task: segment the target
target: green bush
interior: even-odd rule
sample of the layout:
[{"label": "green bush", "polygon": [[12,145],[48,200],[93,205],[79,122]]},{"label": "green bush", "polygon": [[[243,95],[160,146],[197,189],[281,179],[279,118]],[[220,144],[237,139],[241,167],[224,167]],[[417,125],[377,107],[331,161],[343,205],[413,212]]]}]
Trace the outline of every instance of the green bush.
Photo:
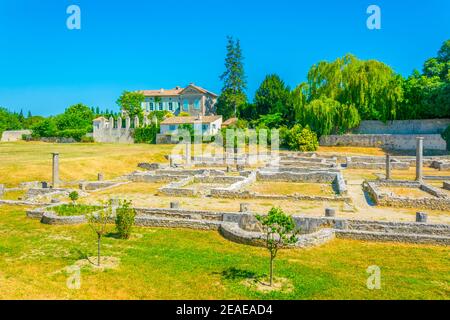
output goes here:
[{"label": "green bush", "polygon": [[144,127],[136,128],[134,131],[134,139],[135,143],[147,143],[152,144],[156,143],[156,137],[159,131],[159,126],[155,125],[156,124],[152,124]]},{"label": "green bush", "polygon": [[97,211],[101,209],[101,207],[97,206],[75,204],[71,203],[73,204],[63,204],[59,206],[53,207],[50,209],[53,211],[59,216],[74,216],[83,215]]},{"label": "green bush", "polygon": [[79,195],[77,191],[72,191],[71,193],[70,191],[69,197],[74,203],[79,199]]},{"label": "green bush", "polygon": [[315,132],[314,132],[307,126],[303,128],[297,124],[289,130],[289,132],[284,134],[287,135],[284,137],[289,148],[289,149],[303,152],[312,151],[316,151],[319,145],[317,136]]},{"label": "green bush", "polygon": [[124,239],[128,239],[130,237],[132,228],[134,224],[136,212],[131,206],[131,201],[124,200],[116,210],[116,218],[115,220],[116,228],[120,238]]},{"label": "green bush", "polygon": [[58,131],[55,136],[58,137],[68,138],[72,138],[77,141],[81,141],[84,136],[85,136],[87,132],[86,129],[66,129],[64,130]]},{"label": "green bush", "polygon": [[447,142],[447,150],[450,150],[450,124],[444,131],[441,135],[443,139]]}]

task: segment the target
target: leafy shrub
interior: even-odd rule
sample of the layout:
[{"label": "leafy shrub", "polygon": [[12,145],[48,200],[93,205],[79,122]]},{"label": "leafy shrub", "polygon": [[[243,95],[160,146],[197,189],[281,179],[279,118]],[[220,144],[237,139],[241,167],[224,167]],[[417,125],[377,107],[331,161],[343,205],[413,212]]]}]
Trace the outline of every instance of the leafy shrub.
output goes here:
[{"label": "leafy shrub", "polygon": [[83,215],[97,211],[101,209],[101,207],[95,206],[76,204],[62,204],[62,205],[50,208],[59,216],[72,216]]},{"label": "leafy shrub", "polygon": [[135,143],[147,143],[152,144],[156,143],[156,138],[157,134],[159,131],[159,126],[155,125],[156,124],[152,124],[144,127],[136,128],[134,131],[134,139]]},{"label": "leafy shrub", "polygon": [[310,151],[316,151],[319,145],[316,133],[314,132],[307,126],[303,128],[297,124],[289,130],[285,137],[287,145],[290,149],[303,152]]},{"label": "leafy shrub", "polygon": [[444,131],[441,135],[443,139],[447,142],[447,150],[450,150],[450,124]]},{"label": "leafy shrub", "polygon": [[70,191],[69,198],[74,202],[75,202],[79,199],[79,195],[77,191],[72,191],[71,193]]},{"label": "leafy shrub", "polygon": [[136,213],[134,209],[131,206],[131,201],[124,200],[116,210],[116,217],[115,222],[117,231],[121,239],[128,239],[131,234],[131,231],[135,221],[135,217]]},{"label": "leafy shrub", "polygon": [[77,141],[81,141],[84,136],[86,135],[87,131],[86,129],[67,129],[59,131],[58,131],[55,136],[58,137],[68,138],[72,138]]}]

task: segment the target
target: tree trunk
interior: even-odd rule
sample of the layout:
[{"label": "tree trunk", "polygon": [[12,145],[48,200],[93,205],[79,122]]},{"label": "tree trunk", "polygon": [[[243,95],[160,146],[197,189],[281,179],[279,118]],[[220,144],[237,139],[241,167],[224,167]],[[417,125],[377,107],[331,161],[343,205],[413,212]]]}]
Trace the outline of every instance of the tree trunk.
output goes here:
[{"label": "tree trunk", "polygon": [[101,237],[102,236],[98,235],[98,251],[97,262],[98,266],[100,266],[101,254]]},{"label": "tree trunk", "polygon": [[271,253],[270,262],[270,286],[274,285],[273,284],[273,257]]}]

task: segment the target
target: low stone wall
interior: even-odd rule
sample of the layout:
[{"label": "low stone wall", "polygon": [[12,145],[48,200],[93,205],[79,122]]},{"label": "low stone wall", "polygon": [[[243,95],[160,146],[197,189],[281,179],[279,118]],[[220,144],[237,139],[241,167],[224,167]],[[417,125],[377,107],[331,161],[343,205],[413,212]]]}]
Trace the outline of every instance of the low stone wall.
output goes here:
[{"label": "low stone wall", "polygon": [[362,231],[335,230],[335,234],[337,238],[343,238],[359,240],[370,241],[395,242],[400,242],[422,244],[432,244],[443,245],[447,246],[450,245],[450,237],[445,237],[429,235],[424,236],[424,235],[407,234],[399,233],[370,232]]},{"label": "low stone wall", "polygon": [[156,227],[179,228],[184,228],[204,230],[218,230],[221,224],[220,222],[204,220],[185,220],[156,217],[144,216],[137,216],[135,219],[135,225],[145,227]]},{"label": "low stone wall", "polygon": [[450,181],[447,181],[443,182],[443,189],[448,190],[450,190]]},{"label": "low stone wall", "polygon": [[126,177],[133,182],[143,182],[152,183],[169,182],[176,181],[187,178],[189,176],[185,175],[178,175],[160,174],[156,174],[153,172],[135,172],[131,174]]},{"label": "low stone wall", "polygon": [[158,189],[158,192],[169,196],[184,197],[184,196],[188,197],[192,197],[197,195],[196,189],[192,188],[184,188],[189,184],[193,183],[195,178],[192,175],[181,180],[172,182],[167,185],[162,187]]},{"label": "low stone wall", "polygon": [[[314,217],[293,215],[297,227],[301,233],[295,247],[308,247],[320,245],[336,237],[375,241],[388,241],[420,243],[431,243],[445,245],[450,245],[450,225],[444,224],[436,224],[376,221],[348,219],[333,217]],[[262,232],[262,228],[252,214],[246,213],[231,213],[193,210],[150,208],[135,208],[137,212],[135,226],[154,227],[187,228],[205,230],[219,230],[224,237],[235,242],[258,246],[264,245],[265,237]],[[27,216],[33,218],[39,218],[42,223],[57,225],[65,224],[72,225],[86,223],[85,216],[67,217],[60,217],[49,211],[49,207],[27,211]],[[109,223],[114,223],[114,218],[110,218]]]},{"label": "low stone wall", "polygon": [[[231,241],[243,244],[255,246],[265,246],[265,241],[266,241],[264,233],[247,231],[243,229],[239,228],[238,224],[230,223],[222,223],[219,230],[222,236],[227,239]],[[316,232],[309,234],[300,235],[297,237],[298,241],[293,245],[289,246],[290,247],[305,248],[310,247],[317,246],[321,245],[330,241],[334,238],[334,230],[328,229],[323,229]]]},{"label": "low stone wall", "polygon": [[365,120],[361,122],[358,128],[354,129],[354,133],[365,134],[441,134],[450,124],[450,119],[421,119],[419,120],[396,120],[384,122],[375,120]]},{"label": "low stone wall", "polygon": [[14,142],[22,140],[22,136],[25,135],[31,135],[31,130],[17,130],[15,131],[5,131],[2,133],[0,141],[3,142]]},{"label": "low stone wall", "polygon": [[41,222],[45,224],[54,225],[74,225],[83,224],[87,222],[87,218],[83,215],[77,216],[59,216],[53,213],[54,212],[44,211],[43,214],[41,218]]},{"label": "low stone wall", "polygon": [[[381,147],[394,150],[415,150],[416,146],[416,137],[419,135],[409,134],[348,134],[346,135],[334,135],[322,136],[320,139],[320,145],[325,146],[345,146],[368,147]],[[424,149],[444,151],[447,149],[446,141],[442,138],[440,134],[420,134],[424,139]]]},{"label": "low stone wall", "polygon": [[84,191],[94,191],[105,190],[111,188],[117,187],[124,184],[130,183],[130,181],[123,182],[113,181],[94,181],[90,182],[83,182],[79,184],[79,188]]},{"label": "low stone wall", "polygon": [[[417,208],[437,210],[450,210],[450,197],[437,189],[431,186],[410,181],[393,181],[381,180],[376,182],[372,181],[363,183],[363,188],[371,197],[377,205],[390,207],[413,208]],[[380,186],[398,186],[408,188],[419,188],[424,191],[435,197],[423,198],[411,198],[398,196],[384,193],[378,188]]]}]

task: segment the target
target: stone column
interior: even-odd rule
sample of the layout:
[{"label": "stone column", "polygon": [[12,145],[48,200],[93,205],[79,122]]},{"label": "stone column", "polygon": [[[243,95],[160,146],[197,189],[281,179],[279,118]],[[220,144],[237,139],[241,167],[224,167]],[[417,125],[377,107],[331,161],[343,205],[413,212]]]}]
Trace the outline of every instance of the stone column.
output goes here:
[{"label": "stone column", "polygon": [[5,190],[4,185],[5,184],[0,184],[0,195],[1,197],[4,193],[4,188]]},{"label": "stone column", "polygon": [[180,203],[178,202],[173,201],[175,202],[170,202],[170,208],[173,209],[179,209],[180,207]]},{"label": "stone column", "polygon": [[59,185],[59,153],[52,153],[53,158],[52,163],[52,186],[53,188],[57,188]]},{"label": "stone column", "polygon": [[391,171],[390,156],[388,153],[386,156],[386,180],[390,180],[391,178]]},{"label": "stone column", "polygon": [[423,137],[416,137],[416,181],[422,182],[423,176],[422,168],[423,166]]},{"label": "stone column", "polygon": [[98,173],[98,177],[97,180],[99,181],[103,181],[104,180],[104,176],[103,173]]},{"label": "stone column", "polygon": [[191,145],[190,143],[186,143],[185,146],[185,153],[186,161],[186,165],[190,165],[191,163]]}]

